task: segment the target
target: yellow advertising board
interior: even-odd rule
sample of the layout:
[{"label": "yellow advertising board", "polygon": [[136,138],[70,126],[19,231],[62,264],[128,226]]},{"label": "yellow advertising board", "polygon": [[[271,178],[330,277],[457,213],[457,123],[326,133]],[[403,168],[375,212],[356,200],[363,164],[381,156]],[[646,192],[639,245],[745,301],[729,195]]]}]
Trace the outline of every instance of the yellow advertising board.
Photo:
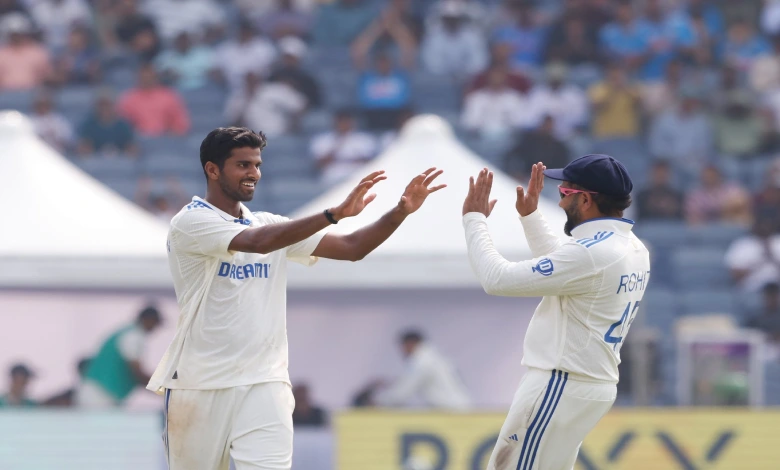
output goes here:
[{"label": "yellow advertising board", "polygon": [[[712,409],[615,409],[604,418],[584,441],[575,470],[780,470],[780,409],[771,409],[755,411]],[[505,415],[501,413],[458,414],[401,412],[350,411],[335,416],[335,427],[338,441],[337,452],[337,470],[484,470]]]}]

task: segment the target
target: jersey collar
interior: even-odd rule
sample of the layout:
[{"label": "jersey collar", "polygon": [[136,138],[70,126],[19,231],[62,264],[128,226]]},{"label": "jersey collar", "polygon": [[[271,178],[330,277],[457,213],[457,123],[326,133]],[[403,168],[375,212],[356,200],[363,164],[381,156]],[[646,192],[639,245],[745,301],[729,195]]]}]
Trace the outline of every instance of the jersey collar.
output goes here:
[{"label": "jersey collar", "polygon": [[200,203],[215,211],[221,217],[227,221],[231,221],[245,225],[250,225],[254,217],[251,211],[244,205],[240,202],[240,207],[242,218],[238,219],[218,208],[199,196],[193,196],[192,201]]},{"label": "jersey collar", "polygon": [[589,219],[572,229],[572,237],[577,238],[595,231],[610,231],[622,233],[627,233],[631,231],[635,222],[632,220],[624,218],[601,217],[599,218]]}]

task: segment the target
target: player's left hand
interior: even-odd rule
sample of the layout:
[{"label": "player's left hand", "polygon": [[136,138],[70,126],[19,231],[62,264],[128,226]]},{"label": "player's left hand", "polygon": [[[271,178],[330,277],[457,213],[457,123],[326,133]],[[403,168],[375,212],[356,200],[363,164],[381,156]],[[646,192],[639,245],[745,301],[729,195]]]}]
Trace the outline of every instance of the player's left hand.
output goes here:
[{"label": "player's left hand", "polygon": [[412,179],[412,180],[406,188],[398,204],[398,208],[402,211],[405,216],[413,213],[419,209],[430,194],[446,187],[446,183],[432,187],[429,187],[437,177],[443,173],[443,170],[437,170],[434,166]]},{"label": "player's left hand", "polygon": [[473,212],[483,213],[487,218],[492,212],[497,200],[490,200],[490,193],[492,188],[493,178],[493,173],[485,167],[478,175],[476,181],[471,176],[469,182],[469,191],[464,202],[463,209],[463,215]]}]

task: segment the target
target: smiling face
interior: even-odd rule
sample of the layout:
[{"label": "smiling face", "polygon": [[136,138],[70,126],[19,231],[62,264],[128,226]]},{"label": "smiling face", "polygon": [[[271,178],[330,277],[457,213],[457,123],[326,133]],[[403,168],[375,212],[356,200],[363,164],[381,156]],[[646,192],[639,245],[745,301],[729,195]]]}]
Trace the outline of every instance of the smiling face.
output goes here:
[{"label": "smiling face", "polygon": [[232,150],[230,157],[226,159],[222,168],[211,162],[206,165],[213,165],[206,169],[211,179],[216,179],[220,189],[226,198],[238,202],[252,201],[256,187],[261,177],[260,167],[262,163],[260,148],[242,147]]}]

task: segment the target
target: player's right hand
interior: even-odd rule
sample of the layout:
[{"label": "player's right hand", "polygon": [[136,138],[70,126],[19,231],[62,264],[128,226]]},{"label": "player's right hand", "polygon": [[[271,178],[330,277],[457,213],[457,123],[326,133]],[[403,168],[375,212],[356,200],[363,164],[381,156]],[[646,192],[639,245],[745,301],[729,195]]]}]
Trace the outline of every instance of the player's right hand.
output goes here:
[{"label": "player's right hand", "polygon": [[365,177],[361,181],[352,191],[345,200],[338,206],[330,211],[337,220],[348,217],[352,217],[357,215],[370,203],[376,198],[376,193],[366,195],[368,191],[376,184],[381,181],[387,179],[384,175],[384,171],[380,170],[372,173]]},{"label": "player's right hand", "polygon": [[544,186],[544,171],[547,167],[541,162],[533,165],[530,179],[526,193],[522,185],[517,187],[517,195],[516,208],[519,214],[524,217],[536,211],[538,204],[540,194]]}]

